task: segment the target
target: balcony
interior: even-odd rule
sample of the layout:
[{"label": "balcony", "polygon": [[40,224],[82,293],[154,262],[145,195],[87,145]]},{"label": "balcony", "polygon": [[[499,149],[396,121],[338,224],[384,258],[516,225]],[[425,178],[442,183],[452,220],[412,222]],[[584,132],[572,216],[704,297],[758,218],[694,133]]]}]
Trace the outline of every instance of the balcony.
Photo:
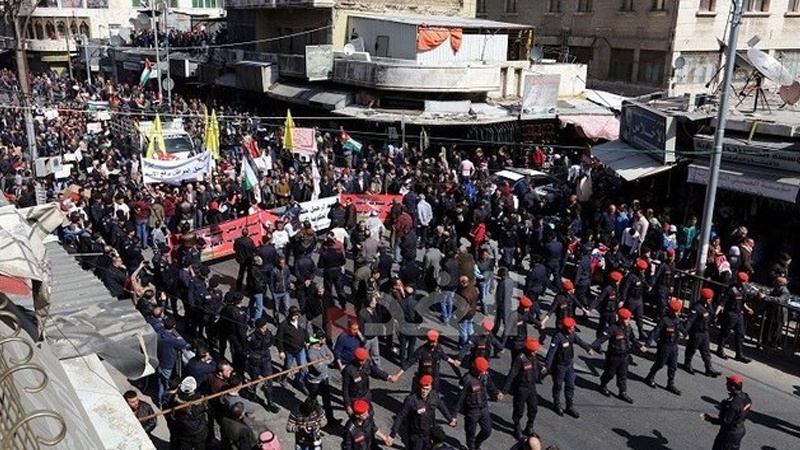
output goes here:
[{"label": "balcony", "polygon": [[69,40],[65,38],[59,39],[26,39],[26,50],[34,52],[57,52],[66,53],[68,52],[73,53],[78,51],[79,47],[77,43],[73,40]]},{"label": "balcony", "polygon": [[501,90],[501,64],[484,64],[480,62],[468,63],[456,63],[445,65],[421,65],[414,61],[388,58],[373,58],[369,61],[338,58],[334,60],[333,81],[338,83],[388,91],[441,92],[455,91],[464,92],[489,92]]},{"label": "balcony", "polygon": [[332,8],[336,4],[335,0],[224,0],[225,9],[265,9],[298,8]]}]

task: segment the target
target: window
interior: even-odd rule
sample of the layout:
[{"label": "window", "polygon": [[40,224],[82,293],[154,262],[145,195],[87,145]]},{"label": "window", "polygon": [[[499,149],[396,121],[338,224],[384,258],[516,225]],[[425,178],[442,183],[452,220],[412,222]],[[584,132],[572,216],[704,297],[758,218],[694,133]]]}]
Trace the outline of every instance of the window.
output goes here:
[{"label": "window", "polygon": [[610,57],[610,61],[609,78],[612,80],[629,82],[632,80],[633,66],[633,50],[623,49],[612,49]]},{"label": "window", "polygon": [[550,0],[549,5],[549,12],[552,13],[560,13],[561,11],[561,0]]},{"label": "window", "polygon": [[800,12],[800,0],[789,0],[788,11],[791,12]]},{"label": "window", "polygon": [[716,0],[700,0],[699,11],[710,12],[711,12],[715,11],[716,5]]},{"label": "window", "polygon": [[654,11],[665,11],[666,9],[666,4],[665,0],[653,0],[651,10]]},{"label": "window", "polygon": [[478,14],[482,15],[487,13],[486,8],[486,0],[477,0],[476,5],[476,14]]},{"label": "window", "polygon": [[622,0],[621,2],[620,11],[625,11],[630,12],[634,11],[633,4],[633,0]]},{"label": "window", "polygon": [[745,11],[747,12],[769,12],[769,0],[746,0]]},{"label": "window", "polygon": [[[517,13],[517,0],[505,0],[505,13]],[[485,6],[484,4],[484,8],[485,10]]]},{"label": "window", "polygon": [[666,57],[664,52],[648,51],[640,51],[639,59],[638,82],[650,85],[659,86],[661,85],[663,81],[664,69]]},{"label": "window", "polygon": [[578,6],[577,11],[580,12],[591,12],[592,10],[592,0],[578,0]]}]

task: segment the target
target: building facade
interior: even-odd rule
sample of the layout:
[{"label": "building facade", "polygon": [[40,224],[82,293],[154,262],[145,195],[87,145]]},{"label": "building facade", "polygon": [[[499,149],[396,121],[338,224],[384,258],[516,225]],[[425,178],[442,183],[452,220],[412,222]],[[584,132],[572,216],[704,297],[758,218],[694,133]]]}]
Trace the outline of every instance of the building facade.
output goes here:
[{"label": "building facade", "polygon": [[[533,25],[535,34],[535,44],[543,49],[543,57],[562,61],[583,63],[589,66],[590,86],[630,95],[668,89],[677,94],[708,91],[706,84],[717,80],[722,54],[718,40],[726,41],[731,2],[716,0],[551,0],[534,1],[514,0],[483,0],[476,3],[476,16]],[[794,76],[800,75],[800,41],[796,37],[800,31],[800,0],[745,0],[745,11],[737,49],[747,50],[747,41],[757,34],[761,39],[758,47],[780,60]],[[682,64],[678,69],[675,62],[680,56]]]},{"label": "building facade", "polygon": [[[20,20],[26,23],[25,31],[27,53],[32,69],[37,70],[45,68],[64,68],[81,50],[81,42],[85,39],[105,41],[115,36],[120,36],[123,42],[129,42],[129,37],[134,30],[142,26],[137,20],[139,13],[150,11],[149,0],[37,0],[32,0],[36,5],[29,17],[22,16]],[[186,30],[187,24],[178,17],[200,16],[205,17],[218,17],[224,13],[222,0],[169,0],[157,3],[159,8],[168,7],[171,13],[169,28],[178,27]]]}]

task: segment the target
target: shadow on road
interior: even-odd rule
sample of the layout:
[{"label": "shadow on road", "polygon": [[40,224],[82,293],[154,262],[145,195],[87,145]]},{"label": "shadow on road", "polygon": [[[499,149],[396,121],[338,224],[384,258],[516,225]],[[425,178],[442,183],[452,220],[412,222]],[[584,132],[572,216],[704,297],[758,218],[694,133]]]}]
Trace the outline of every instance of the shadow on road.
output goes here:
[{"label": "shadow on road", "polygon": [[[782,419],[761,413],[752,408],[747,416],[747,420],[751,422],[773,430],[787,434],[795,438],[800,439],[800,426],[786,421]],[[719,401],[707,396],[701,396],[702,400],[719,408]]]},{"label": "shadow on road", "polygon": [[633,435],[624,429],[614,428],[611,430],[627,440],[627,447],[636,450],[671,450],[671,448],[666,446],[669,442],[661,433],[659,430],[652,430],[652,435]]}]

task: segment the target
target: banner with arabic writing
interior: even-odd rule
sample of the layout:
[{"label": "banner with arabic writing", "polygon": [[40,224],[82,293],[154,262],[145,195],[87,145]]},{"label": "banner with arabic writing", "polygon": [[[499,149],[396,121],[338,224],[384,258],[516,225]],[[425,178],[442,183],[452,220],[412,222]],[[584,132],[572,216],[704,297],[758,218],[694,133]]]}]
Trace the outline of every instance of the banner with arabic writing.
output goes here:
[{"label": "banner with arabic writing", "polygon": [[142,163],[143,183],[156,183],[179,184],[185,181],[195,181],[202,180],[207,172],[211,170],[212,159],[210,152],[205,152],[187,159],[175,160],[162,160],[143,158]]},{"label": "banner with arabic writing", "polygon": [[235,240],[242,235],[242,229],[248,229],[251,238],[257,245],[261,245],[264,231],[263,226],[268,222],[273,223],[279,218],[268,211],[261,210],[254,214],[202,228],[193,231],[196,237],[203,240],[205,244],[201,253],[201,260],[205,262],[223,258],[234,254],[233,247]]}]

